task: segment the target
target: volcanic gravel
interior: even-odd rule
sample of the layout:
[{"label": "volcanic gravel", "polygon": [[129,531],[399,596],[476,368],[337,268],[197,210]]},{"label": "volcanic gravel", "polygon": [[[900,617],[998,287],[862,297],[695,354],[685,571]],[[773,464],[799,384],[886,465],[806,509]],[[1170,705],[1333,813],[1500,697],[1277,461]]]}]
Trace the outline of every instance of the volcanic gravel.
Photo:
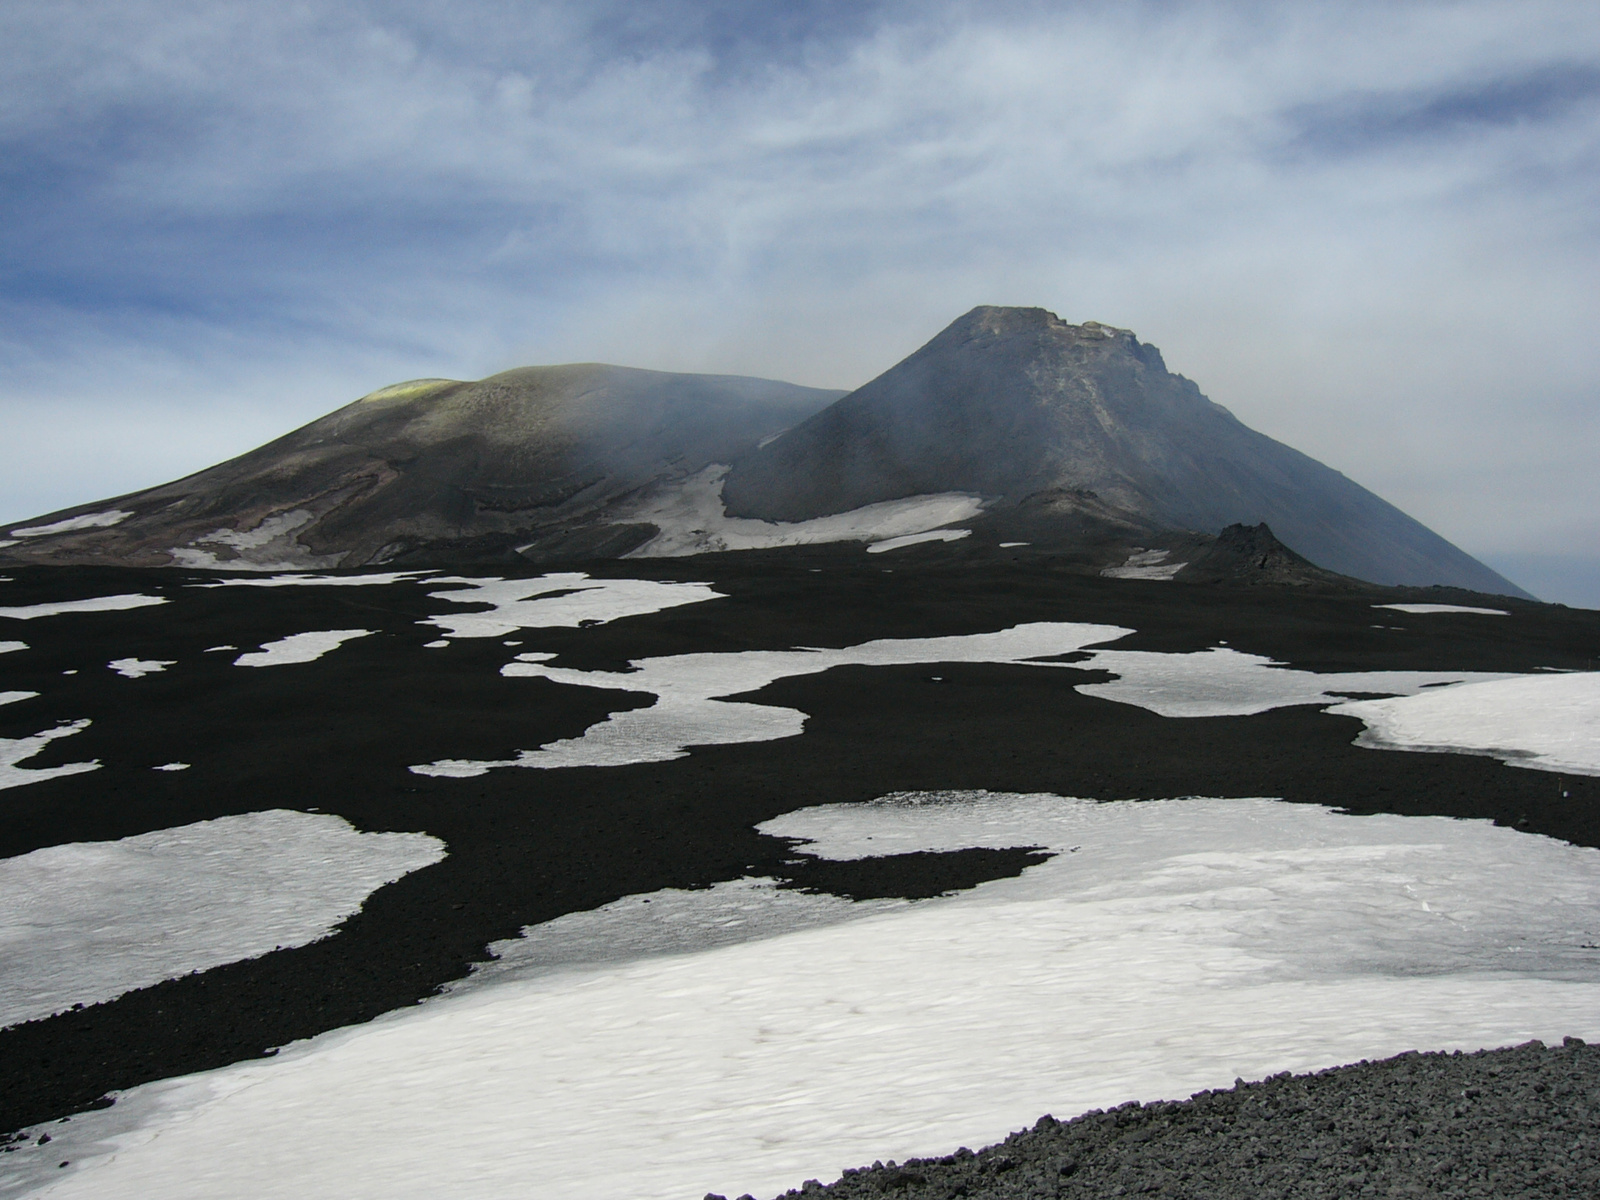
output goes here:
[{"label": "volcanic gravel", "polygon": [[1306,1197],[1593,1197],[1600,1194],[1600,1049],[1568,1037],[1558,1049],[1534,1040],[1518,1047],[1473,1053],[1415,1053],[1292,1077],[1288,1072],[1226,1090],[1198,1093],[1188,1101],[1125,1105],[1060,1122],[1051,1116],[987,1149],[850,1170],[829,1186],[812,1179],[783,1196],[835,1200],[890,1196],[911,1200],[993,1200],[1133,1196],[1266,1200]]}]

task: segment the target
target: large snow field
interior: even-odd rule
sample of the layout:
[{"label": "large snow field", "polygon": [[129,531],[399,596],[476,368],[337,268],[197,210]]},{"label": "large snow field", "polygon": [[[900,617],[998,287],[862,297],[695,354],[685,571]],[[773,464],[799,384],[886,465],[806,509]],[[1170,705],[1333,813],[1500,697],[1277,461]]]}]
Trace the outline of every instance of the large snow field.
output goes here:
[{"label": "large snow field", "polygon": [[429,582],[463,584],[458,590],[430,592],[428,596],[460,605],[481,604],[492,606],[484,610],[438,615],[421,622],[444,629],[448,638],[500,637],[524,628],[579,627],[725,597],[708,584],[628,579],[595,579],[580,571],[509,580],[497,577],[441,577]]},{"label": "large snow field", "polygon": [[160,981],[325,937],[378,887],[443,858],[444,843],[422,833],[360,833],[338,816],[276,810],[215,819],[112,841],[59,845],[0,860],[0,1026],[46,1017],[76,1004],[91,1005]]},{"label": "large snow field", "polygon": [[834,856],[978,845],[1046,845],[1060,853],[1021,875],[938,900],[872,906],[853,919],[786,929],[774,903],[745,940],[703,945],[662,934],[663,926],[727,931],[724,916],[762,890],[759,883],[674,896],[676,921],[658,919],[640,897],[533,932],[544,944],[459,992],[285,1049],[279,1056],[134,1089],[113,1108],[52,1127],[52,1145],[19,1151],[12,1189],[56,1197],[509,1197],[615,1200],[774,1192],[866,1160],[941,1153],[994,1140],[1049,1111],[1063,1117],[1133,1099],[1171,1098],[1280,1070],[1301,1071],[1418,1048],[1469,1048],[1600,1033],[1600,974],[1588,949],[1600,930],[1600,853],[1467,820],[1351,815],[1262,799],[1106,803],[982,793],[914,795],[791,813],[762,827]]},{"label": "large snow field", "polygon": [[1512,765],[1600,776],[1600,672],[1576,672],[1517,676],[1390,699],[1368,700],[1345,703],[1328,711],[1360,717],[1367,725],[1357,744],[1384,749],[1450,751],[1494,756]]},{"label": "large snow field", "polygon": [[917,534],[970,519],[984,508],[981,498],[964,493],[940,493],[878,503],[837,514],[791,523],[726,516],[721,491],[728,467],[715,464],[640,503],[618,521],[652,523],[659,531],[652,539],[623,557],[675,557],[701,553],[852,541],[879,541]]},{"label": "large snow field", "polygon": [[1108,683],[1078,685],[1081,693],[1139,706],[1167,717],[1246,715],[1285,705],[1329,703],[1355,692],[1412,693],[1429,686],[1507,677],[1483,673],[1391,671],[1321,674],[1289,668],[1270,659],[1221,647],[1189,654],[1095,649],[1082,660],[1067,664],[1033,661],[1072,652],[1134,632],[1118,626],[1042,621],[992,633],[921,639],[883,639],[848,648],[689,654],[634,660],[626,672],[578,670],[548,666],[549,653],[526,652],[501,670],[507,677],[540,677],[563,683],[654,694],[658,701],[649,707],[616,713],[576,738],[552,742],[508,760],[443,760],[410,768],[423,775],[471,777],[497,767],[565,768],[664,761],[685,755],[689,746],[756,742],[800,735],[806,714],[794,709],[718,699],[757,690],[781,678],[817,673],[839,666],[977,662],[1109,670],[1120,677]]}]

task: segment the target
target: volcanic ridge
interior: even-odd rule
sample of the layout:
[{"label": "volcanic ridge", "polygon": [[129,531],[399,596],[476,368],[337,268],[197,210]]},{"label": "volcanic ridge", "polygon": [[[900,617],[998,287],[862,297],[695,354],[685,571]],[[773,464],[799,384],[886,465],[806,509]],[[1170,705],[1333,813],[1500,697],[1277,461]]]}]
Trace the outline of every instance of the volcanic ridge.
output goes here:
[{"label": "volcanic ridge", "polygon": [[148,566],[249,570],[574,562],[856,541],[881,550],[922,542],[920,554],[979,560],[1043,556],[1086,573],[1136,579],[1337,584],[1339,575],[1385,585],[1442,585],[1507,596],[1525,592],[1338,471],[1244,426],[1129,331],[1091,322],[1075,326],[1040,308],[976,307],[902,362],[850,394],[752,378],[664,373],[595,364],[519,368],[476,382],[426,379],[384,388],[253,451],[173,483],[49,514],[0,531],[0,563]]}]

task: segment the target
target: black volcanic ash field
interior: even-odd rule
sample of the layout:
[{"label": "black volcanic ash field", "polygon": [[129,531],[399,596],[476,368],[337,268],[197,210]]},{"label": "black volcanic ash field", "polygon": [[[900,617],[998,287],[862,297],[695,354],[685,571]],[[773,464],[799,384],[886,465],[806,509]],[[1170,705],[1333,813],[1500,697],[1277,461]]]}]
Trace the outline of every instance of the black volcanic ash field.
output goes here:
[{"label": "black volcanic ash field", "polygon": [[[1492,819],[1514,846],[1600,845],[1600,785],[1590,776],[1514,767],[1488,756],[1358,748],[1362,721],[1321,711],[1334,701],[1399,691],[1375,684],[1247,715],[1176,717],[1094,693],[1119,677],[1092,660],[1097,651],[1264,656],[1284,666],[1250,670],[1330,674],[1592,671],[1600,643],[1596,614],[1495,599],[1505,617],[1374,609],[1408,599],[1484,606],[1472,595],[1354,590],[1318,593],[1094,579],[1018,562],[979,574],[945,566],[938,546],[868,557],[854,546],[587,567],[596,577],[707,585],[722,596],[574,627],[533,625],[487,637],[444,638],[430,618],[484,610],[429,594],[471,587],[424,576],[365,586],[205,587],[206,573],[20,569],[0,586],[0,610],[120,594],[163,598],[159,605],[0,620],[0,640],[25,643],[0,657],[0,691],[37,693],[0,705],[0,746],[86,722],[9,765],[15,771],[98,765],[0,789],[0,853],[13,858],[45,849],[136,838],[261,813],[309,814],[339,846],[375,835],[412,837],[418,854],[380,870],[358,913],[329,900],[327,921],[267,947],[241,944],[239,962],[211,957],[185,974],[0,1031],[0,1128],[25,1129],[97,1106],[108,1092],[235,1063],[429,998],[522,931],[672,888],[715,898],[743,880],[774,880],[814,916],[782,918],[773,931],[834,920],[837,909],[967,889],[1019,889],[1073,858],[1046,828],[1021,824],[1003,846],[938,839],[846,856],[810,854],[778,818],[827,805],[842,814],[892,793],[1039,795],[1109,801],[1174,799],[1183,814],[1183,797],[1273,798],[1359,813]],[[893,648],[902,660],[799,671],[735,698],[735,704],[805,713],[802,735],[707,746],[659,761],[559,769],[498,767],[460,777],[411,771],[438,762],[502,763],[658,703],[652,693],[499,673],[515,660],[604,681],[640,659],[846,649],[872,643],[949,638],[948,647],[1034,624],[1103,626],[1132,631],[1035,661],[951,661]],[[351,634],[310,661],[235,665],[272,644],[327,630]],[[1560,985],[1580,987],[1588,961],[1575,949],[1560,961]],[[496,985],[490,976],[456,1002],[483,1004]],[[582,582],[543,593],[553,603],[586,591]],[[286,867],[278,884],[323,894]]]}]

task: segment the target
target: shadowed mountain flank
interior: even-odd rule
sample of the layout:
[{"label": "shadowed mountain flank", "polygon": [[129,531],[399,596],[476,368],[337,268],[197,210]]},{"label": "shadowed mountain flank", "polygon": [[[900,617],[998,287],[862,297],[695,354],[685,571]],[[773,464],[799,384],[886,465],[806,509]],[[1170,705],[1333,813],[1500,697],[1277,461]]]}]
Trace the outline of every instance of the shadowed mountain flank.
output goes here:
[{"label": "shadowed mountain flank", "polygon": [[1486,592],[1524,595],[1514,585],[1385,501],[1325,465],[1248,428],[1184,377],[1168,372],[1159,352],[1130,333],[1093,322],[1072,326],[1043,309],[980,307],[965,315],[900,364],[735,464],[722,492],[731,515],[793,522],[922,493],[970,490],[1007,505],[1050,490],[1092,491],[1103,506],[1160,527],[1214,534],[1228,526],[1268,523],[1287,546],[1327,570],[1383,584],[1448,584]]},{"label": "shadowed mountain flank", "polygon": [[514,369],[480,381],[421,380],[382,389],[256,450],[171,484],[39,518],[6,536],[16,540],[0,555],[31,562],[274,568],[354,566],[404,560],[421,550],[442,562],[512,559],[517,548],[575,558],[620,556],[654,534],[652,527],[616,525],[598,518],[609,504],[647,484],[686,475],[734,457],[823,407],[842,393],[753,378],[668,373],[592,364]]}]

